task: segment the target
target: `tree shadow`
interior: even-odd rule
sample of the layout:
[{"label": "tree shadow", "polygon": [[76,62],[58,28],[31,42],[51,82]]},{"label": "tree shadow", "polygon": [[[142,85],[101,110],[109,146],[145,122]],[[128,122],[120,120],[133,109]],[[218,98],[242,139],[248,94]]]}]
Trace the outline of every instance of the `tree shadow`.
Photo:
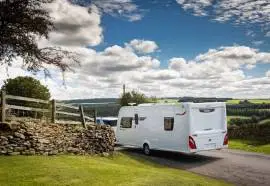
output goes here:
[{"label": "tree shadow", "polygon": [[164,166],[168,166],[173,168],[190,169],[196,167],[202,166],[209,163],[222,159],[223,158],[217,157],[209,156],[198,154],[186,154],[173,152],[165,151],[152,150],[150,156],[148,156],[144,155],[141,149],[131,148],[127,148],[121,147],[118,151],[123,153],[138,161],[147,161],[158,164]]}]

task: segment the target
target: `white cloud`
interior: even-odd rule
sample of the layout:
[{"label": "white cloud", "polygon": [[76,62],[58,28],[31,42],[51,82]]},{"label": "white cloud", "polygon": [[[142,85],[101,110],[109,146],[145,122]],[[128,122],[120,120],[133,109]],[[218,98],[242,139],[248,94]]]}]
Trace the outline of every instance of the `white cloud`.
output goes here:
[{"label": "white cloud", "polygon": [[253,41],[252,43],[253,45],[258,46],[264,44],[264,41]]},{"label": "white cloud", "polygon": [[187,10],[191,10],[193,11],[195,15],[200,16],[206,16],[207,14],[207,13],[204,9],[209,6],[212,5],[212,1],[214,0],[176,0],[181,6],[182,4],[183,9]]},{"label": "white cloud", "polygon": [[[66,87],[62,85],[62,74],[52,69],[52,79],[45,80],[43,75],[39,74],[35,77],[41,80],[43,84],[47,85],[52,93],[53,97],[57,99],[62,99],[98,97],[118,97],[121,92],[122,84],[126,84],[128,90],[134,89],[142,92],[150,96],[196,96],[241,97],[269,97],[270,81],[270,72],[268,71],[265,76],[253,78],[245,75],[244,69],[249,68],[256,68],[256,65],[262,63],[270,63],[270,53],[260,51],[256,49],[243,46],[230,46],[211,49],[205,53],[200,54],[190,61],[180,57],[171,58],[167,68],[163,68],[159,67],[159,61],[155,58],[143,55],[141,57],[125,46],[114,45],[99,52],[92,49],[77,47],[76,50],[78,52],[82,62],[81,67],[75,67],[75,73],[69,72],[65,73]],[[20,64],[9,68],[10,74],[14,77],[27,74],[20,68]],[[5,68],[1,68],[0,80],[7,78]]]},{"label": "white cloud", "polygon": [[266,73],[266,77],[270,78],[270,71],[269,69]]},{"label": "white cloud", "polygon": [[[78,5],[72,4],[66,0],[56,0],[46,6],[52,18],[55,27],[54,31],[49,33],[49,39],[48,41],[44,39],[39,42],[40,46],[52,45],[56,46],[77,47],[95,46],[101,43],[103,38],[102,31],[102,27],[100,26],[101,20],[101,16],[96,6],[92,5],[91,7],[83,7]],[[89,13],[88,9],[91,9],[91,13]]]},{"label": "white cloud", "polygon": [[219,22],[225,22],[230,21],[236,24],[247,24],[247,25],[256,23],[266,30],[269,30],[270,26],[269,21],[270,23],[270,1],[266,0],[221,0],[217,1],[211,0],[176,0],[178,4],[182,6],[184,10],[190,10],[197,16],[205,16],[209,15],[215,20]]},{"label": "white cloud", "polygon": [[249,30],[246,32],[246,36],[255,37],[256,35],[257,34],[253,32],[255,31]]},{"label": "white cloud", "polygon": [[[158,45],[155,41],[135,39],[120,46],[121,45],[114,45],[106,48],[102,51],[97,51],[84,47],[87,45],[93,46],[102,42],[102,28],[100,24],[101,18],[100,9],[92,5],[92,12],[88,13],[88,7],[83,7],[72,4],[64,0],[57,0],[49,6],[50,12],[54,19],[57,30],[51,33],[49,41],[40,41],[40,45],[47,45],[60,46],[78,53],[81,63],[80,67],[74,66],[75,72],[65,72],[66,86],[63,86],[62,74],[57,71],[55,67],[48,67],[51,71],[52,75],[52,79],[44,79],[43,73],[38,73],[35,77],[41,80],[43,84],[48,86],[54,98],[59,99],[67,99],[97,97],[118,97],[121,92],[122,84],[126,84],[128,90],[135,89],[152,96],[191,96],[246,97],[269,97],[270,83],[270,72],[268,70],[265,76],[255,78],[246,76],[245,70],[255,68],[258,63],[270,64],[270,52],[262,52],[257,49],[244,46],[227,46],[214,49],[210,49],[206,52],[198,55],[191,60],[176,56],[171,58],[167,67],[160,67],[160,61],[151,54],[159,49]],[[116,0],[116,4],[109,4],[114,1],[107,0],[101,11],[113,14],[119,10],[119,14],[127,16],[136,16],[137,6],[130,5],[126,7],[121,7],[121,1],[128,4],[133,2],[129,0]],[[28,75],[35,76],[25,71],[21,68],[21,60],[17,59],[12,67],[9,67],[9,72],[7,75],[5,66],[1,66],[0,71],[0,87],[8,76],[12,78],[23,75]],[[213,1],[201,0],[199,7],[207,7]],[[189,9],[187,3],[196,1],[177,0],[186,4],[186,9]]]},{"label": "white cloud", "polygon": [[265,35],[266,37],[270,37],[270,31],[268,31]]},{"label": "white cloud", "polygon": [[144,40],[135,39],[126,44],[126,46],[131,48],[140,53],[151,53],[155,52],[158,48],[158,46],[154,41]]},{"label": "white cloud", "polygon": [[133,52],[126,48],[116,45],[115,45],[105,49],[103,52],[96,52],[92,50],[82,61],[84,61],[83,67],[82,70],[88,73],[90,73],[99,76],[106,76],[112,74],[117,74],[121,72],[127,72],[135,70],[138,71],[147,71],[148,69],[157,68],[159,67],[160,62],[156,59],[149,56],[139,56],[137,55]]},{"label": "white cloud", "polygon": [[98,7],[102,12],[109,14],[113,16],[119,16],[127,18],[130,21],[137,21],[142,19],[143,17],[142,9],[141,11],[136,4],[131,0],[93,0],[92,3]]}]

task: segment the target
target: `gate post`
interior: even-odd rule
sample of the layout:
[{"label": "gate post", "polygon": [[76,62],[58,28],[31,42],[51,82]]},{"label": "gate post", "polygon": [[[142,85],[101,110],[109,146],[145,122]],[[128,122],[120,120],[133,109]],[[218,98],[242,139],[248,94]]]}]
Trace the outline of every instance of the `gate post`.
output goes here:
[{"label": "gate post", "polygon": [[84,128],[86,128],[84,115],[83,106],[81,105],[80,104],[79,108],[81,119],[82,124]]},{"label": "gate post", "polygon": [[1,91],[1,122],[4,123],[6,118],[6,111],[5,113],[6,109],[6,95],[5,91]]},{"label": "gate post", "polygon": [[55,123],[56,117],[56,102],[54,98],[51,102],[52,108],[51,119],[51,123]]}]

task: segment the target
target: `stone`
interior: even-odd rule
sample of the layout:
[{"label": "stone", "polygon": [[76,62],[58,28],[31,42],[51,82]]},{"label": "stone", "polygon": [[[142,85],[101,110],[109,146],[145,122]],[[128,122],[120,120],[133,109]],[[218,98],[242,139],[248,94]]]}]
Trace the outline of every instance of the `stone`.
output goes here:
[{"label": "stone", "polygon": [[104,152],[100,155],[103,157],[109,157],[111,155],[109,153],[105,152]]},{"label": "stone", "polygon": [[1,134],[0,139],[0,154],[10,154],[16,152],[14,155],[18,154],[29,155],[49,155],[66,154],[68,153],[84,155],[102,154],[102,156],[107,157],[112,150],[113,152],[114,140],[115,136],[113,132],[110,127],[105,126],[90,125],[85,129],[80,126],[69,125],[45,124],[38,121],[30,121],[28,122],[18,122],[15,129],[10,132]]},{"label": "stone", "polygon": [[48,153],[49,156],[53,155],[57,155],[59,153],[57,152],[59,151],[55,150]]},{"label": "stone", "polygon": [[8,138],[4,136],[0,136],[0,140],[3,141],[8,141]]},{"label": "stone", "polygon": [[1,149],[0,154],[5,154],[3,155],[7,154],[7,151],[6,150],[2,150]]},{"label": "stone", "polygon": [[31,144],[29,141],[27,141],[23,143],[24,146],[28,148],[32,145]]},{"label": "stone", "polygon": [[44,144],[49,144],[51,142],[49,140],[45,139],[39,139],[38,142]]},{"label": "stone", "polygon": [[10,152],[12,153],[8,153],[8,155],[15,156],[20,155],[20,152]]},{"label": "stone", "polygon": [[31,151],[30,150],[29,155],[35,155],[37,153],[35,151]]},{"label": "stone", "polygon": [[79,149],[77,148],[72,147],[68,147],[67,151],[71,153],[78,153],[79,151]]},{"label": "stone", "polygon": [[8,145],[9,144],[8,141],[5,141],[0,143],[3,145]]},{"label": "stone", "polygon": [[7,136],[8,140],[11,140],[15,138],[11,135],[9,135]]},{"label": "stone", "polygon": [[15,147],[14,150],[16,152],[20,152],[24,150],[26,148],[22,147]]},{"label": "stone", "polygon": [[25,137],[22,133],[16,132],[15,131],[14,136],[21,139],[25,139]]}]

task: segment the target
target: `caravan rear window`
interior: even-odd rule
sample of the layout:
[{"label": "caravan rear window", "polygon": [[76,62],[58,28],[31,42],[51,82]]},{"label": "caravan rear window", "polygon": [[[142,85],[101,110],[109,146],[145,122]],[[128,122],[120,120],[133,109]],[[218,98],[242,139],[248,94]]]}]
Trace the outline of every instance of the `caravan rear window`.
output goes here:
[{"label": "caravan rear window", "polygon": [[165,117],[164,120],[164,130],[167,131],[172,131],[174,126],[174,118],[172,117]]},{"label": "caravan rear window", "polygon": [[122,117],[121,120],[120,127],[123,128],[131,128],[132,126],[132,119],[134,118],[130,117]]}]

